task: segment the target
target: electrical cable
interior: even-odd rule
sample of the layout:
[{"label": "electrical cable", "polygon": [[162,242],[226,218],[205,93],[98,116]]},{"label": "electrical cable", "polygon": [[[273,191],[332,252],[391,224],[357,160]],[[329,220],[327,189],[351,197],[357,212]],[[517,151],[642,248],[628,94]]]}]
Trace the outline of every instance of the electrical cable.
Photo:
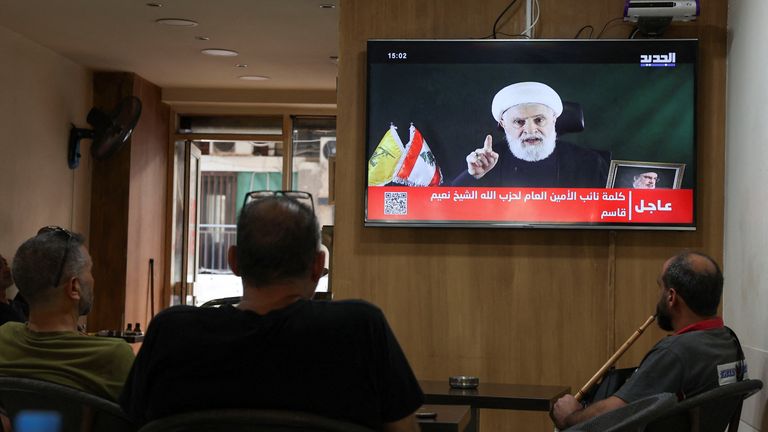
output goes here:
[{"label": "electrical cable", "polygon": [[596,39],[600,39],[603,34],[609,25],[609,24],[618,20],[622,20],[625,18],[623,17],[619,17],[612,19],[605,23],[605,24],[602,29],[598,34],[596,37]]},{"label": "electrical cable", "polygon": [[497,28],[498,24],[501,19],[506,13],[518,0],[512,0],[509,5],[505,8],[497,18],[493,25],[492,30],[492,38],[496,40]]},{"label": "electrical cable", "polygon": [[579,29],[579,30],[574,37],[574,39],[578,39],[581,33],[586,29],[590,29],[589,36],[588,34],[587,39],[591,39],[592,36],[594,32],[594,27],[591,25],[586,25]]},{"label": "electrical cable", "polygon": [[535,18],[531,25],[520,33],[520,35],[526,35],[526,33],[530,30],[532,35],[533,34],[533,30],[537,24],[540,17],[540,9],[539,0],[534,0],[533,7],[535,10]]},{"label": "electrical cable", "polygon": [[628,39],[634,39],[637,34],[639,31],[639,27],[635,27],[628,37]]}]

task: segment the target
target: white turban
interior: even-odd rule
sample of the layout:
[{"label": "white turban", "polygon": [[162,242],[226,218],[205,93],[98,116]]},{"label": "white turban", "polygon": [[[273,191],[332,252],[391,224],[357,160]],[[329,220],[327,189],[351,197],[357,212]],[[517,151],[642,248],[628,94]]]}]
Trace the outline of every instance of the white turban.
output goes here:
[{"label": "white turban", "polygon": [[527,103],[536,103],[545,105],[551,108],[554,112],[555,117],[559,117],[563,110],[562,102],[558,94],[550,87],[545,84],[537,82],[520,82],[505,87],[498,92],[495,96],[492,103],[492,113],[497,122],[501,121],[502,114],[508,109],[513,106]]}]

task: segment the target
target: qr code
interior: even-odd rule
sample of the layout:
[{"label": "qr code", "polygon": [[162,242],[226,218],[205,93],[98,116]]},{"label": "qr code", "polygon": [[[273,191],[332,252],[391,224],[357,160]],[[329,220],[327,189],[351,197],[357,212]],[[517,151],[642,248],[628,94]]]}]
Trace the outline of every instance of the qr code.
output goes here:
[{"label": "qr code", "polygon": [[384,215],[406,215],[408,210],[407,206],[408,202],[407,197],[407,192],[384,192]]}]

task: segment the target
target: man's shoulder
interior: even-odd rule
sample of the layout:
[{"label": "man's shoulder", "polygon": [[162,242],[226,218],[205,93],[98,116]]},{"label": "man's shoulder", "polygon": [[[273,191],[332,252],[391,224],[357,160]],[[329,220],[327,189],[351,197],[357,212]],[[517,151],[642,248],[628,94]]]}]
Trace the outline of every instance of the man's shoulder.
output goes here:
[{"label": "man's shoulder", "polygon": [[153,327],[163,324],[193,320],[204,320],[216,315],[224,315],[237,310],[230,306],[215,307],[199,307],[184,305],[176,305],[168,308],[158,313],[152,320]]},{"label": "man's shoulder", "polygon": [[315,301],[311,302],[313,308],[321,313],[326,313],[341,317],[347,317],[350,319],[383,319],[384,315],[380,308],[364,300],[353,299],[355,300],[319,301]]},{"label": "man's shoulder", "polygon": [[685,353],[711,350],[723,345],[729,347],[734,344],[734,340],[730,332],[723,328],[694,331],[681,334],[668,336],[662,339],[654,346],[654,350],[669,350],[680,353]]},{"label": "man's shoulder", "polygon": [[602,157],[601,152],[597,150],[589,148],[576,144],[566,141],[556,140],[556,148],[558,152],[565,155],[573,157],[590,157],[588,158]]}]

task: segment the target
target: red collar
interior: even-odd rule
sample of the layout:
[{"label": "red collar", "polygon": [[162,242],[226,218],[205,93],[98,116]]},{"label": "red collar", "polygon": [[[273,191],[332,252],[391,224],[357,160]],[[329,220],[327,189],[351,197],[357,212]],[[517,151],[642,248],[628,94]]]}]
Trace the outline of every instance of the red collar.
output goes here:
[{"label": "red collar", "polygon": [[681,329],[673,334],[678,335],[694,331],[716,329],[725,327],[723,321],[721,317],[717,317],[712,319],[700,321],[696,323],[692,324]]}]

